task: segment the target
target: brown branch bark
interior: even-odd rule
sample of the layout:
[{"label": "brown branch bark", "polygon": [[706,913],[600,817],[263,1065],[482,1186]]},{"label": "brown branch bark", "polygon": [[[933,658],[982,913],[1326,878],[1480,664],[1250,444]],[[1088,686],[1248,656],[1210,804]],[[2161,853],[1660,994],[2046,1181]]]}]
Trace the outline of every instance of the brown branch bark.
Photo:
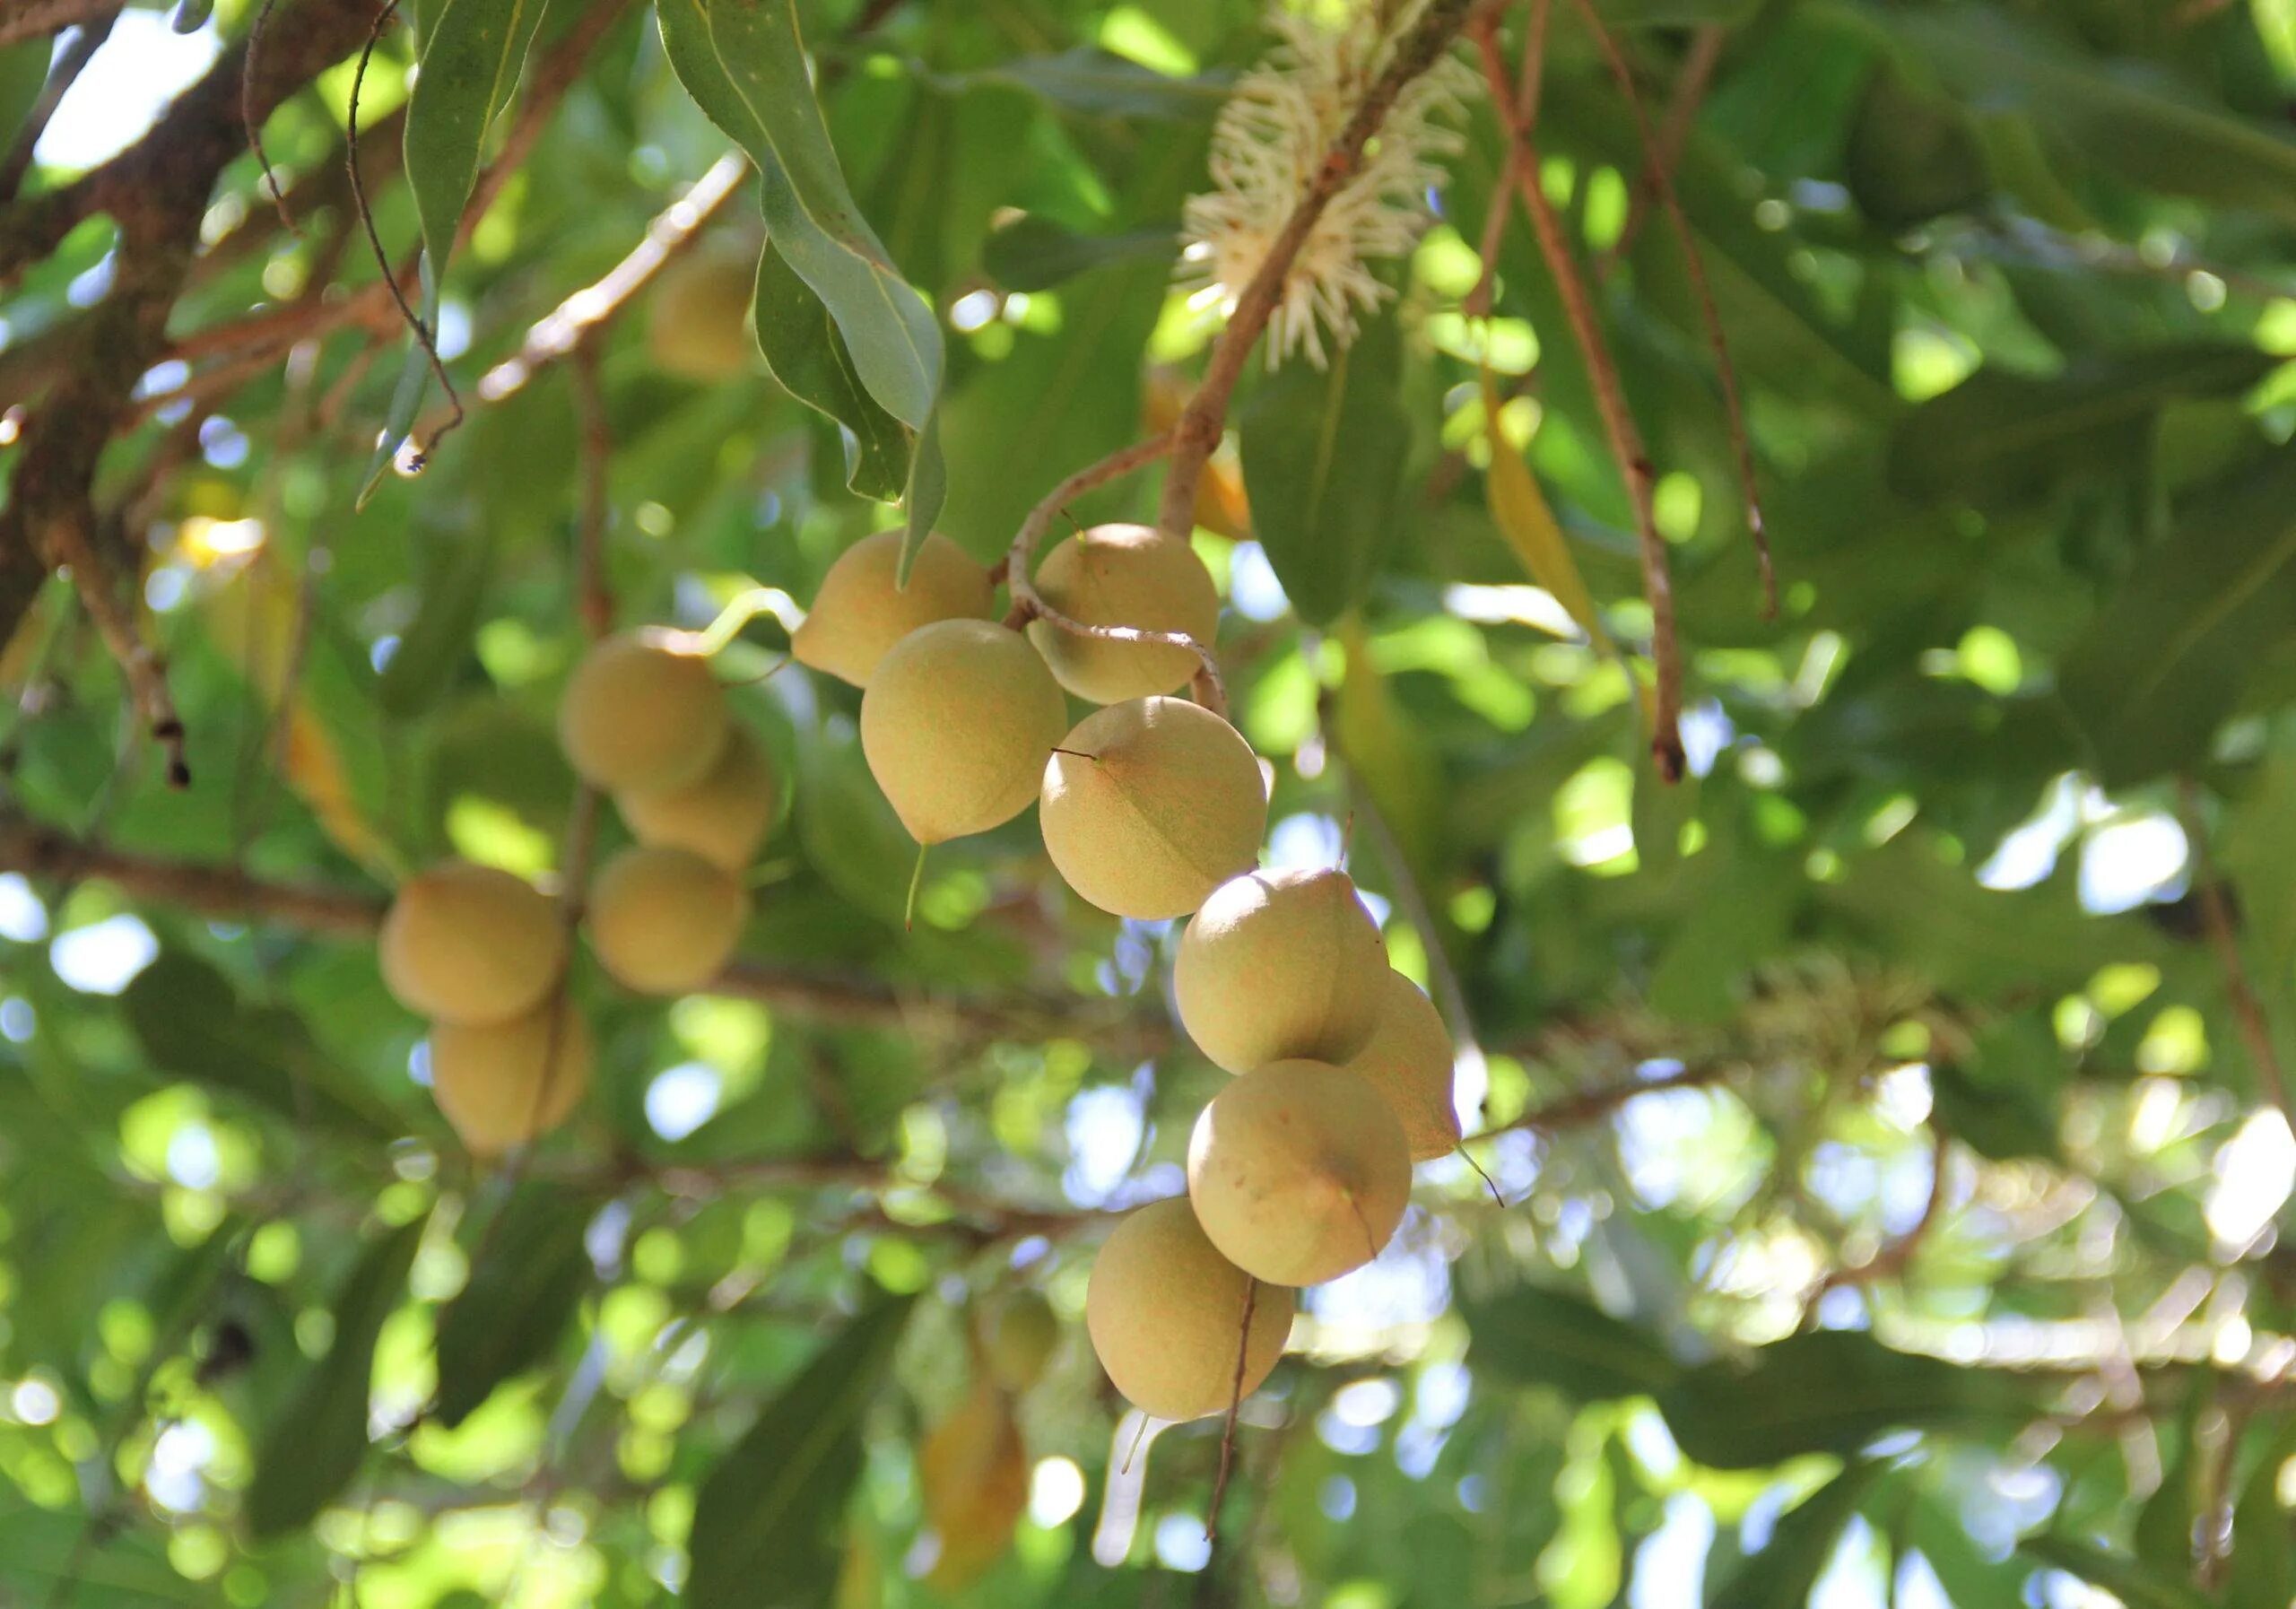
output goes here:
[{"label": "brown branch bark", "polygon": [[[1147,1057],[1170,1048],[1171,1034],[1162,1022],[1131,1013],[1023,997],[996,1000],[955,998],[909,992],[878,978],[754,961],[735,960],[708,992],[760,1002],[796,1018],[830,1026],[874,1029],[955,1043],[1081,1038],[1116,1057]],[[367,942],[379,925],[388,902],[380,891],[265,878],[233,866],[159,857],[92,842],[18,816],[0,815],[0,870],[39,877],[100,880],[135,900],[235,922],[253,919],[332,938]]]},{"label": "brown branch bark", "polygon": [[1726,1060],[1693,1065],[1658,1077],[1629,1080],[1578,1092],[1531,1109],[1511,1121],[1492,1126],[1461,1141],[1467,1146],[1517,1131],[1543,1132],[1584,1126],[1609,1117],[1640,1095],[1680,1089],[1705,1087],[1726,1082],[1747,1070],[1742,1065]]},{"label": "brown branch bark", "polygon": [[[1474,30],[1491,97],[1500,111],[1513,147],[1509,170],[1587,364],[1603,426],[1633,511],[1647,601],[1652,613],[1651,655],[1655,682],[1651,710],[1651,752],[1661,777],[1669,783],[1681,780],[1685,762],[1679,727],[1683,673],[1670,570],[1664,539],[1657,526],[1651,500],[1656,474],[1630,408],[1587,286],[1541,179],[1542,161],[1526,101],[1509,83],[1494,23],[1485,19]],[[1533,0],[1533,29],[1544,30],[1547,16],[1546,0]]]},{"label": "brown branch bark", "polygon": [[180,732],[159,660],[142,640],[133,614],[97,550],[92,491],[99,460],[143,373],[164,348],[166,320],[193,263],[200,222],[216,177],[245,146],[244,107],[261,117],[353,47],[365,28],[365,7],[352,0],[305,0],[274,22],[253,73],[244,72],[244,42],[230,48],[135,144],[74,184],[12,208],[0,222],[0,281],[53,248],[79,219],[99,211],[109,213],[120,230],[113,284],[81,327],[57,382],[22,425],[8,506],[0,516],[0,641],[10,636],[48,573],[67,565],[94,623],[127,678],[133,701],[152,736],[170,750],[171,778],[185,781]]},{"label": "brown branch bark", "polygon": [[1673,181],[1672,167],[1679,153],[1679,139],[1670,153],[1661,149],[1661,136],[1653,129],[1627,58],[1590,0],[1574,0],[1584,22],[1601,48],[1612,75],[1631,113],[1645,155],[1645,181],[1654,186],[1682,255],[1707,340],[1713,353],[1735,465],[1741,485],[1743,506],[1757,561],[1765,619],[1777,617],[1778,587],[1736,370],[1700,250]]},{"label": "brown branch bark", "polygon": [[2180,784],[2180,812],[2192,860],[2192,885],[2197,895],[2207,935],[2224,976],[2227,996],[2256,1072],[2260,1091],[2285,1115],[2292,1129],[2296,1129],[2296,1111],[2265,1010],[2251,983],[2231,915],[2216,876],[2208,848],[2196,787],[2188,779]]},{"label": "brown branch bark", "polygon": [[13,201],[31,164],[34,150],[61,101],[97,51],[107,42],[117,19],[117,9],[89,19],[55,61],[38,96],[26,115],[4,161],[0,161],[0,204]]},{"label": "brown branch bark", "polygon": [[0,17],[0,48],[59,32],[67,28],[91,23],[116,14],[121,8],[121,0],[16,0],[5,15]]}]

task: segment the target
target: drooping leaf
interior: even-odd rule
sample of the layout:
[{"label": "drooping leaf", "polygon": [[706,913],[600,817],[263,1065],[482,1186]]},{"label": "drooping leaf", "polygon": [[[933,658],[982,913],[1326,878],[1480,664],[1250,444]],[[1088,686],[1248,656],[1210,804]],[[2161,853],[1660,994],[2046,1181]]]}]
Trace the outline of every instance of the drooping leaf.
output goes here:
[{"label": "drooping leaf", "polygon": [[417,78],[407,102],[404,140],[405,170],[412,187],[430,273],[422,312],[427,325],[437,329],[437,305],[464,210],[476,180],[488,128],[509,101],[548,0],[440,0],[435,7],[425,7]]},{"label": "drooping leaf", "polygon": [[1893,1351],[1863,1332],[1823,1331],[1799,1335],[1758,1349],[1743,1361],[1722,1359],[1684,1371],[1658,1398],[1674,1439],[1687,1456],[1713,1468],[1757,1469],[1806,1453],[1849,1454],[1892,1430],[1979,1430],[2016,1425],[2035,1409],[2034,1387],[2007,1373],[1961,1367],[1931,1356]]},{"label": "drooping leaf", "polygon": [[897,567],[897,582],[906,586],[912,564],[944,507],[948,493],[946,460],[941,443],[938,414],[927,419],[916,441],[911,457],[909,483],[904,491],[904,534]]},{"label": "drooping leaf", "polygon": [[404,1297],[408,1276],[426,1222],[419,1218],[373,1240],[338,1286],[332,1305],[335,1337],[326,1356],[309,1365],[266,1428],[256,1450],[253,1477],[245,1495],[244,1510],[249,1531],[259,1539],[276,1536],[307,1525],[340,1494],[356,1473],[369,1448],[370,1394],[375,1347],[385,1322]]},{"label": "drooping leaf", "polygon": [[1463,1301],[1460,1305],[1471,1335],[1473,1367],[1516,1384],[1552,1386],[1577,1402],[1596,1402],[1662,1393],[1681,1378],[1683,1370],[1657,1336],[1605,1313],[1583,1298],[1560,1290],[1524,1285],[1485,1300]]},{"label": "drooping leaf", "polygon": [[479,1231],[484,1253],[471,1269],[466,1285],[440,1312],[436,1337],[439,1384],[431,1416],[450,1430],[483,1404],[498,1385],[544,1359],[559,1339],[592,1281],[593,1269],[584,1239],[587,1216],[583,1202],[562,1190],[538,1181],[523,1186],[500,1210],[500,1219]]},{"label": "drooping leaf", "polygon": [[2248,207],[2296,220],[2296,138],[2207,100],[2156,64],[2083,57],[2036,28],[1992,9],[1963,5],[1917,10],[1896,8],[1873,13],[1892,35],[1925,61],[1952,91],[1967,100],[2013,103],[2069,148],[2141,185],[2227,207]]},{"label": "drooping leaf", "polygon": [[1918,91],[1902,74],[1884,68],[1874,74],[1860,101],[1844,153],[1844,173],[1851,193],[1867,216],[1888,227],[1901,228],[1977,205],[1990,190],[1990,177],[1985,155],[1965,109],[1942,96]]},{"label": "drooping leaf", "polygon": [[294,1125],[322,1125],[336,1133],[361,1136],[368,1143],[397,1131],[381,1104],[329,1063],[314,1046],[300,1019],[289,1012],[246,1005],[227,978],[206,961],[180,951],[168,950],[131,980],[121,996],[121,1012],[155,1073],[192,1081],[218,1093],[255,1102]]},{"label": "drooping leaf", "polygon": [[377,683],[377,700],[388,714],[401,719],[413,718],[433,708],[449,689],[469,649],[480,621],[486,587],[493,572],[494,542],[491,526],[482,525],[478,529],[437,534],[430,544],[429,570],[422,587],[422,603]]},{"label": "drooping leaf", "polygon": [[1168,257],[1179,232],[1177,222],[1161,228],[1146,228],[1108,236],[1091,236],[1076,233],[1045,217],[1029,213],[991,233],[982,246],[982,268],[1001,285],[1011,291],[1033,291],[1052,288],[1094,268],[1135,258],[1161,258]]},{"label": "drooping leaf", "polygon": [[2134,458],[2157,412],[2172,398],[2237,393],[2252,386],[2269,371],[2274,360],[2248,346],[2203,345],[2082,359],[2057,376],[2036,378],[1987,368],[1905,416],[1891,435],[1890,472],[1892,487],[1908,499],[2006,505],[2039,496],[2074,474],[2121,473]]},{"label": "drooping leaf", "polygon": [[2084,1538],[2060,1534],[2043,1534],[2022,1539],[2018,1550],[2039,1563],[2065,1571],[2112,1592],[2130,1609],[2204,1609],[2209,1600],[2185,1582]]},{"label": "drooping leaf", "polygon": [[926,1433],[918,1448],[918,1481],[926,1518],[936,1536],[939,1550],[928,1579],[938,1591],[961,1592],[1006,1552],[1030,1496],[1030,1465],[1011,1397],[983,1372],[959,1406]]},{"label": "drooping leaf", "polygon": [[843,336],[821,300],[769,241],[761,259],[756,288],[755,328],[759,344],[776,379],[799,401],[840,424],[847,457],[847,484],[855,492],[887,502],[900,499],[909,476],[913,433],[874,400],[860,379]]},{"label": "drooping leaf", "polygon": [[2088,630],[2066,652],[2058,675],[2066,704],[2093,748],[2101,782],[2115,788],[2191,764],[2207,754],[2216,726],[2234,708],[2266,653],[2296,626],[2296,450],[2283,448],[2264,463],[2196,493],[2176,510],[2170,535],[2146,553]]},{"label": "drooping leaf", "polygon": [[1484,434],[1491,454],[1486,474],[1486,496],[1493,521],[1534,581],[1554,596],[1592,641],[1604,639],[1598,613],[1566,538],[1530,468],[1507,438],[1501,422],[1502,404],[1494,378],[1486,365],[1480,378]]},{"label": "drooping leaf", "polygon": [[909,1298],[893,1298],[869,1309],[826,1343],[817,1359],[766,1406],[750,1429],[704,1479],[697,1494],[689,1546],[691,1568],[685,1596],[699,1609],[796,1609],[824,1602],[838,1577],[840,1518],[862,1465],[861,1421],[885,1374],[912,1305]]},{"label": "drooping leaf", "polygon": [[1327,627],[1362,598],[1404,518],[1404,472],[1410,450],[1410,422],[1398,396],[1402,362],[1401,335],[1392,316],[1367,320],[1356,342],[1335,353],[1324,370],[1297,356],[1258,385],[1239,413],[1240,458],[1257,535],[1298,614],[1311,624]]},{"label": "drooping leaf", "polygon": [[1719,1592],[1709,1600],[1709,1609],[1798,1609],[1805,1604],[1831,1559],[1844,1527],[1874,1483],[1879,1465],[1857,1459],[1776,1522],[1768,1544],[1740,1565]]},{"label": "drooping leaf", "polygon": [[657,8],[665,48],[681,80],[706,114],[744,149],[760,169],[767,229],[781,256],[828,309],[844,336],[861,383],[882,407],[912,429],[921,429],[941,387],[943,338],[932,311],[898,275],[848,191],[813,93],[792,0],[739,5],[726,0],[671,0]]},{"label": "drooping leaf", "polygon": [[1052,55],[1020,57],[996,65],[964,73],[935,74],[928,82],[943,91],[955,91],[984,84],[1001,84],[1022,89],[1063,110],[1087,116],[1127,119],[1210,119],[1227,97],[1231,82],[1227,75],[1216,74],[1182,76],[1163,74],[1121,55],[1092,47],[1079,47]]}]

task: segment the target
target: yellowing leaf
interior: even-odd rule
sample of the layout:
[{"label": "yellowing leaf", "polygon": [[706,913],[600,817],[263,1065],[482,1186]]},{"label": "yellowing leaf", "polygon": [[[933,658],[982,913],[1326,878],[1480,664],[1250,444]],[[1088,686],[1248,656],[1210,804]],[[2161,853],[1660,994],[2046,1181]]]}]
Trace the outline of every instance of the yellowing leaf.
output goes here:
[{"label": "yellowing leaf", "polygon": [[940,1539],[940,1552],[928,1579],[938,1590],[955,1591],[976,1579],[1005,1552],[1029,1497],[1029,1464],[1009,1397],[983,1375],[962,1404],[927,1434],[918,1452],[925,1517]]},{"label": "yellowing leaf", "polygon": [[[305,630],[299,587],[259,550],[205,602],[210,641],[254,688],[266,713],[276,716],[295,669],[298,639]],[[356,861],[371,867],[390,863],[391,848],[361,811],[340,746],[307,697],[297,691],[281,732],[280,773],[337,847]]]},{"label": "yellowing leaf", "polygon": [[1486,365],[1480,375],[1484,428],[1491,454],[1485,490],[1493,520],[1535,582],[1552,595],[1592,640],[1601,640],[1601,630],[1593,599],[1583,581],[1563,534],[1526,463],[1508,440],[1500,423],[1502,403],[1492,373]]},{"label": "yellowing leaf", "polygon": [[1442,829],[1443,785],[1440,760],[1403,712],[1373,660],[1369,639],[1358,617],[1352,614],[1342,622],[1336,633],[1344,651],[1345,673],[1335,701],[1334,731],[1341,753],[1401,847],[1415,874],[1423,874],[1438,863],[1438,846]]}]

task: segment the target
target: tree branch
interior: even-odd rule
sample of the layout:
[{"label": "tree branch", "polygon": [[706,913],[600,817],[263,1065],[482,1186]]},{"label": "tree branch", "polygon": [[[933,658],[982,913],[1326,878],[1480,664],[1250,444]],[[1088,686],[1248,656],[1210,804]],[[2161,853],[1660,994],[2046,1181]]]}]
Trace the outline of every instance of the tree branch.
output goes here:
[{"label": "tree branch", "polygon": [[1726,1060],[1687,1065],[1675,1072],[1655,1077],[1628,1080],[1578,1092],[1529,1109],[1516,1118],[1467,1136],[1461,1144],[1470,1145],[1517,1131],[1550,1131],[1585,1126],[1608,1118],[1639,1096],[1674,1090],[1705,1087],[1723,1083],[1745,1072],[1744,1065]]},{"label": "tree branch", "polygon": [[53,64],[35,101],[25,115],[13,144],[0,165],[0,203],[13,201],[31,165],[34,151],[59,104],[92,57],[109,39],[117,18],[117,7],[88,19]]},{"label": "tree branch", "polygon": [[67,28],[91,23],[117,13],[121,8],[121,0],[16,0],[7,14],[0,17],[0,48],[58,32]]},{"label": "tree branch", "polygon": [[365,26],[361,5],[348,0],[303,0],[274,25],[255,70],[244,73],[245,41],[230,48],[132,146],[74,184],[12,208],[0,223],[0,280],[53,248],[79,219],[97,211],[109,212],[120,230],[111,288],[83,321],[55,386],[23,423],[7,508],[0,515],[0,640],[10,637],[50,570],[68,566],[92,621],[127,679],[132,700],[152,735],[169,750],[171,780],[185,782],[180,731],[159,660],[144,643],[96,547],[92,490],[100,457],[141,377],[164,347],[166,321],[193,261],[200,225],[215,178],[245,146],[244,110],[260,117],[353,47]]},{"label": "tree branch", "polygon": [[[1113,1057],[1147,1058],[1170,1048],[1170,1029],[1114,1002],[1106,1009],[1022,997],[991,1000],[916,995],[876,978],[761,961],[735,960],[707,992],[759,1002],[794,1017],[825,1025],[895,1031],[916,1038],[969,1044],[1001,1039],[1036,1043],[1054,1038],[1082,1038]],[[89,841],[18,816],[0,815],[0,869],[35,877],[91,878],[108,883],[130,899],[230,922],[257,920],[328,937],[370,941],[388,904],[380,892],[316,883],[271,880],[230,866],[158,857]]]},{"label": "tree branch", "polygon": [[[1598,412],[1633,511],[1647,600],[1652,613],[1651,657],[1654,667],[1651,751],[1663,779],[1678,782],[1684,771],[1684,756],[1679,727],[1683,673],[1670,572],[1664,537],[1657,531],[1651,500],[1655,471],[1631,410],[1588,291],[1552,204],[1543,189],[1541,159],[1526,101],[1509,87],[1494,22],[1480,20],[1474,31],[1493,104],[1499,109],[1513,147],[1510,171],[1588,369]],[[1547,19],[1547,0],[1533,0],[1532,28],[1543,31]]]}]

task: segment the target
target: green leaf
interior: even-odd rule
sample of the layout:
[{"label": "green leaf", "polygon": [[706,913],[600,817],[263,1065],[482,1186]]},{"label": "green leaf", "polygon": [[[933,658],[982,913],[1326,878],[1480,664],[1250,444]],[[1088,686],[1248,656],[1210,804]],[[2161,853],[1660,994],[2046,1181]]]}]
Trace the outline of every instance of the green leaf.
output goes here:
[{"label": "green leaf", "polygon": [[754,321],[759,345],[775,378],[801,403],[831,418],[842,427],[848,488],[860,495],[888,502],[900,498],[910,473],[913,433],[872,398],[860,379],[844,338],[821,300],[769,241],[761,256],[757,281]]},{"label": "green leaf", "polygon": [[2227,207],[2247,207],[2296,220],[2296,140],[2266,125],[2233,115],[2151,64],[2085,58],[2041,31],[1989,9],[1954,7],[1879,9],[1872,13],[1890,33],[1925,59],[1952,92],[1970,101],[2013,104],[2060,143],[2136,184]]},{"label": "green leaf", "polygon": [[1227,74],[1168,75],[1118,54],[1096,48],[1081,46],[1055,55],[1023,57],[971,72],[932,74],[926,81],[936,89],[952,92],[996,84],[1021,89],[1063,110],[1091,116],[1131,120],[1208,120],[1226,100],[1232,82]]},{"label": "green leaf", "polygon": [[1742,1563],[1719,1593],[1709,1598],[1708,1609],[1797,1609],[1805,1605],[1831,1556],[1842,1531],[1874,1483],[1881,1465],[1860,1459],[1850,1463],[1836,1476],[1778,1520],[1766,1546]]},{"label": "green leaf", "polygon": [[1987,367],[1906,415],[1891,434],[1889,468],[1892,489],[1914,500],[2009,504],[2042,496],[2072,476],[2119,474],[2138,459],[2158,410],[2175,398],[2244,392],[2267,374],[2276,361],[2249,346],[2194,345],[2081,358],[2055,377],[2033,378]]},{"label": "green leaf", "polygon": [[1759,0],[1596,0],[1596,8],[1608,26],[1619,29],[1689,27],[1736,24],[1751,18],[1759,7]]},{"label": "green leaf", "polygon": [[2066,651],[2058,675],[2065,700],[2094,749],[2100,782],[2115,789],[2205,759],[2217,726],[2234,709],[2259,663],[2296,625],[2296,448],[2283,448],[2264,463],[2196,493],[2176,510],[2170,535],[2147,552],[2087,631]]},{"label": "green leaf", "polygon": [[906,587],[912,563],[945,506],[947,492],[946,461],[941,443],[938,414],[928,419],[919,436],[911,460],[910,482],[903,493],[906,517],[902,544],[897,564],[897,583]]},{"label": "green leaf", "polygon": [[523,1187],[479,1234],[483,1254],[471,1268],[468,1283],[439,1315],[436,1339],[439,1386],[431,1416],[450,1430],[483,1404],[498,1385],[548,1356],[592,1282],[593,1267],[584,1242],[589,1208],[581,1199],[551,1185],[536,1183]]},{"label": "green leaf", "polygon": [[657,7],[665,48],[678,76],[701,109],[747,152],[761,170],[762,208],[775,247],[835,317],[863,385],[882,407],[912,429],[921,429],[939,391],[943,361],[942,334],[931,309],[898,276],[847,187],[813,91],[792,0],[735,4],[729,0],[668,0]]},{"label": "green leaf", "polygon": [[1521,1285],[1488,1300],[1462,1300],[1458,1307],[1469,1328],[1474,1368],[1515,1384],[1553,1387],[1577,1402],[1596,1402],[1662,1393],[1681,1378],[1683,1370],[1659,1338],[1600,1310],[1581,1296],[1553,1289]]},{"label": "green leaf", "polygon": [[1718,1360],[1685,1371],[1658,1401],[1681,1450],[1699,1463],[1718,1469],[1760,1469],[1809,1452],[1848,1456],[1874,1439],[1893,1430],[1951,1431],[1995,1429],[2021,1422],[2034,1408],[2032,1387],[2009,1374],[1962,1368],[1937,1358],[1891,1350],[1864,1332],[1822,1331],[1799,1335],[1756,1350],[1744,1361]]},{"label": "green leaf", "polygon": [[28,1606],[68,1604],[74,1609],[159,1609],[170,1605],[221,1605],[227,1602],[217,1582],[188,1579],[170,1562],[166,1531],[151,1526],[105,1527],[102,1517],[74,1509],[52,1510],[36,1506],[11,1488],[0,1496],[0,1602]]},{"label": "green leaf", "polygon": [[422,584],[421,604],[378,679],[375,695],[383,710],[400,719],[413,718],[433,708],[452,686],[473,643],[493,568],[495,544],[493,526],[483,522],[477,529],[432,533],[429,544],[429,572]]},{"label": "green leaf", "polygon": [[2237,890],[2245,935],[2262,956],[2268,976],[2285,977],[2296,956],[2296,857],[2288,851],[2296,842],[2296,753],[2269,754],[2258,768],[2251,786],[2231,811],[2221,860]]},{"label": "green leaf", "polygon": [[2288,1512],[2279,1500],[2278,1487],[2283,1463],[2291,1449],[2285,1432],[2267,1445],[2267,1456],[2259,1460],[2238,1498],[2233,1518],[2232,1546],[2226,1597],[2230,1609],[2286,1609],[2296,1597],[2296,1541],[2292,1540]]},{"label": "green leaf", "polygon": [[[392,469],[400,449],[409,439],[427,396],[433,367],[422,342],[411,335],[384,422],[353,507],[363,510]],[[433,298],[435,284],[427,253],[419,265],[423,302],[427,306]]]},{"label": "green leaf", "polygon": [[1844,155],[1844,177],[1862,212],[1884,226],[1902,228],[1979,204],[1990,191],[1990,176],[1984,152],[1963,108],[1943,97],[1919,91],[1901,74],[1884,67],[1870,78],[1850,128]]},{"label": "green leaf", "polygon": [[196,33],[205,24],[213,11],[214,0],[180,0],[170,19],[171,30],[179,34]]},{"label": "green leaf", "polygon": [[888,1300],[865,1312],[827,1342],[818,1358],[765,1407],[751,1428],[703,1481],[698,1492],[688,1548],[691,1564],[685,1598],[699,1609],[808,1609],[827,1601],[838,1571],[844,1511],[863,1464],[862,1419],[886,1374],[913,1301],[906,1297]]},{"label": "green leaf", "polygon": [[2038,1562],[2070,1573],[2115,1594],[2130,1609],[2206,1609],[2207,1598],[2184,1583],[2151,1570],[2135,1560],[2084,1539],[2063,1535],[2042,1535],[2022,1539],[2018,1550]]},{"label": "green leaf", "polygon": [[1034,291],[1048,289],[1099,266],[1135,258],[1168,258],[1179,231],[1177,222],[1107,236],[1091,236],[1076,233],[1041,215],[1027,214],[990,234],[982,246],[981,266],[997,283],[1010,291]]},{"label": "green leaf", "polygon": [[1327,370],[1319,370],[1297,355],[1257,387],[1239,414],[1240,461],[1257,536],[1300,618],[1326,628],[1362,598],[1404,517],[1404,474],[1410,449],[1410,422],[1399,401],[1403,347],[1395,319],[1390,316],[1367,320],[1353,344],[1333,354]]},{"label": "green leaf", "polygon": [[357,1472],[369,1448],[370,1394],[375,1347],[385,1322],[400,1303],[426,1222],[420,1217],[372,1242],[337,1289],[332,1306],[335,1330],[328,1355],[307,1369],[267,1426],[256,1452],[253,1476],[244,1498],[244,1511],[249,1529],[257,1538],[268,1538],[303,1527],[340,1494]]},{"label": "green leaf", "polygon": [[426,5],[418,74],[406,105],[404,141],[404,161],[430,271],[423,310],[425,323],[435,331],[439,297],[465,207],[474,186],[487,129],[511,96],[534,33],[548,0],[439,0],[435,9]]},{"label": "green leaf", "polygon": [[132,979],[120,997],[121,1013],[155,1072],[260,1105],[295,1125],[321,1125],[367,1142],[399,1132],[381,1104],[319,1054],[301,1020],[291,1012],[246,1005],[227,977],[203,959],[170,949]]}]

